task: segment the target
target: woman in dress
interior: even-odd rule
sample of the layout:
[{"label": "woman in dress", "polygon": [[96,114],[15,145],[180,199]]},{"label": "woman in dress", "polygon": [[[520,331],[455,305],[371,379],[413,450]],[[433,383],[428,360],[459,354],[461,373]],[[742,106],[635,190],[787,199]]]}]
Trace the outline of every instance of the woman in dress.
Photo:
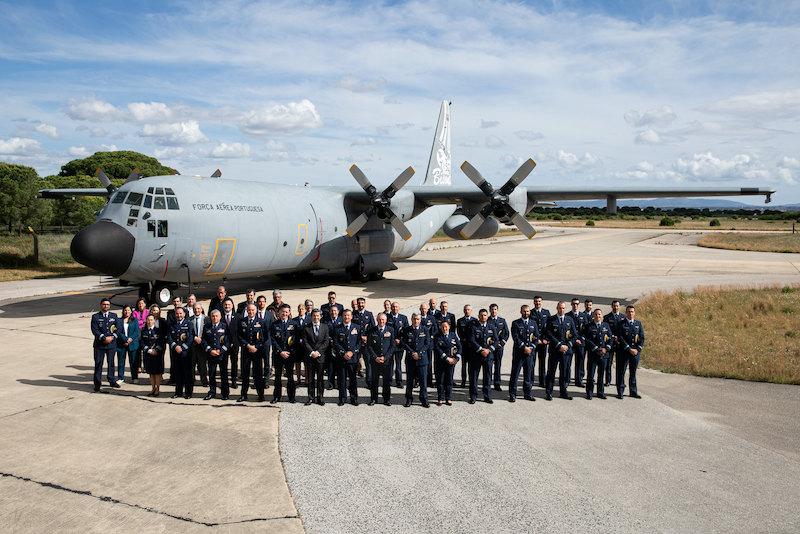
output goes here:
[{"label": "woman in dress", "polygon": [[[139,332],[145,327],[146,318],[149,314],[149,310],[145,299],[140,297],[136,302],[132,315],[134,319],[138,322]],[[135,380],[142,371],[143,365],[143,358],[140,346],[136,354],[136,369],[131,365],[131,374]]]},{"label": "woman in dress", "polygon": [[131,380],[134,381],[138,379],[138,366],[139,368],[138,354],[140,331],[138,322],[132,315],[132,307],[125,305],[122,310],[122,317],[118,319],[117,332],[117,355],[118,365],[117,382],[124,382],[124,378],[126,355],[128,359],[131,371]]},{"label": "woman in dress", "polygon": [[166,330],[161,328],[158,323],[155,315],[151,313],[146,320],[145,328],[141,331],[140,344],[144,358],[145,370],[149,375],[152,389],[148,396],[158,397],[160,392],[160,386],[162,377],[164,370],[164,346]]}]

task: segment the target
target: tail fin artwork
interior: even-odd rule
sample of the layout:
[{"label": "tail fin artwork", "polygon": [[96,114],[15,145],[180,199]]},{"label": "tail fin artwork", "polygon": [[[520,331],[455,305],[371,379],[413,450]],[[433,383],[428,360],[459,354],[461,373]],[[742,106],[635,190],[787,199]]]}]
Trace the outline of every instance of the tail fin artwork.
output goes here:
[{"label": "tail fin artwork", "polygon": [[441,186],[451,186],[451,143],[450,120],[450,102],[446,100],[442,102],[432,147],[425,179],[422,185]]}]

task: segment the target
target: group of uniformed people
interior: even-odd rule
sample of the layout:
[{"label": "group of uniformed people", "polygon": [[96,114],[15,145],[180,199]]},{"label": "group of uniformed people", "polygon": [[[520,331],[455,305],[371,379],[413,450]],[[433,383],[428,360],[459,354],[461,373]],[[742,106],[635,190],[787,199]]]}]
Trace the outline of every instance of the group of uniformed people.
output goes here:
[{"label": "group of uniformed people", "polygon": [[445,300],[437,307],[434,299],[420,305],[420,311],[409,318],[401,313],[398,302],[384,301],[384,310],[376,315],[367,310],[365,298],[354,299],[348,309],[336,301],[335,291],[328,292],[328,302],[317,309],[310,299],[301,304],[295,317],[277,289],[270,304],[251,289],[237,308],[222,285],[210,303],[208,316],[192,294],[185,306],[179,296],[165,319],[158,306],[147,307],[141,298],[134,310],[124,306],[121,317],[110,311],[110,300],[101,299],[101,310],[91,317],[95,363],[94,390],[100,392],[103,362],[108,362],[108,383],[117,388],[124,379],[126,357],[134,380],[143,368],[151,377],[151,396],[159,396],[165,354],[169,354],[170,384],[174,384],[173,397],[191,398],[198,370],[202,386],[209,386],[205,400],[216,398],[218,373],[222,400],[227,400],[241,374],[241,390],[238,402],[248,401],[251,379],[259,401],[264,401],[267,382],[274,375],[272,404],[284,400],[283,376],[286,380],[286,399],[295,403],[297,385],[305,380],[308,390],[307,404],[325,405],[324,390],[338,388],[338,404],[359,404],[357,381],[363,376],[370,391],[370,407],[380,401],[391,406],[391,387],[402,388],[405,362],[405,407],[411,406],[415,387],[422,406],[429,407],[428,388],[435,383],[438,404],[452,405],[456,366],[460,363],[462,388],[468,387],[468,403],[475,403],[479,397],[478,381],[482,374],[480,393],[484,402],[493,403],[492,391],[502,391],[500,372],[506,344],[512,344],[508,400],[515,403],[521,371],[523,399],[533,401],[534,371],[538,360],[538,385],[545,389],[545,400],[552,400],[557,376],[560,398],[569,399],[568,384],[585,388],[585,398],[606,398],[605,387],[610,384],[612,361],[616,366],[617,398],[622,399],[625,391],[625,372],[629,374],[630,397],[638,398],[636,372],[645,340],[643,325],[635,316],[635,307],[629,304],[622,314],[619,301],[612,301],[611,311],[605,315],[588,300],[571,299],[571,311],[560,301],[554,314],[542,307],[542,297],[534,297],[533,306],[521,305],[519,318],[508,324],[494,303],[474,316],[470,304],[463,307],[463,316],[456,319]]}]

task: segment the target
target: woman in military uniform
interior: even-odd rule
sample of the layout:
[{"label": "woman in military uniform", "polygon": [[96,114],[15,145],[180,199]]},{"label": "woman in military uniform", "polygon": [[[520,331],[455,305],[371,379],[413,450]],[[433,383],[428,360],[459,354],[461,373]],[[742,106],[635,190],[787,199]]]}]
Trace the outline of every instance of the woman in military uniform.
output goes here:
[{"label": "woman in military uniform", "polygon": [[159,327],[155,316],[152,312],[146,319],[145,327],[141,332],[140,344],[145,366],[145,371],[149,374],[152,391],[147,396],[158,397],[160,392],[160,386],[164,369],[164,347],[166,330]]}]

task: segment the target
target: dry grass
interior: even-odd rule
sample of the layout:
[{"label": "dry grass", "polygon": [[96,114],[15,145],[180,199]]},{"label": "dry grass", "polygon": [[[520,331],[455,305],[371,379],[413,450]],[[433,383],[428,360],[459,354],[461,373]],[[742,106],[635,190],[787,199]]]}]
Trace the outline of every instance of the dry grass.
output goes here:
[{"label": "dry grass", "polygon": [[[661,216],[650,219],[639,217],[627,219],[599,219],[594,221],[596,228],[620,228],[643,229],[671,229],[719,231],[742,230],[769,231],[791,231],[793,221],[771,221],[724,218],[717,218],[720,222],[720,226],[711,227],[709,223],[712,218],[693,219],[670,216],[670,218],[679,221],[674,226],[666,227],[660,226]],[[586,219],[569,219],[567,220],[530,220],[531,224],[536,225],[571,227],[586,227]]]},{"label": "dry grass", "polygon": [[693,292],[658,292],[647,296],[637,303],[637,316],[643,320],[646,330],[647,344],[642,357],[644,366],[668,372],[701,376],[730,378],[778,383],[800,384],[800,286],[751,289],[747,288],[700,288]]},{"label": "dry grass", "polygon": [[792,234],[775,234],[771,235],[757,234],[729,233],[720,233],[718,234],[709,234],[705,235],[699,240],[698,245],[703,247],[738,250],[788,253],[800,253],[800,233]]},{"label": "dry grass", "polygon": [[39,239],[40,253],[39,264],[34,263],[32,255],[33,249],[31,236],[27,235],[3,234],[0,238],[0,281],[10,281],[87,274],[93,273],[93,271],[77,263],[73,260],[69,251],[69,246],[72,238],[72,234],[49,234],[41,235]]}]

